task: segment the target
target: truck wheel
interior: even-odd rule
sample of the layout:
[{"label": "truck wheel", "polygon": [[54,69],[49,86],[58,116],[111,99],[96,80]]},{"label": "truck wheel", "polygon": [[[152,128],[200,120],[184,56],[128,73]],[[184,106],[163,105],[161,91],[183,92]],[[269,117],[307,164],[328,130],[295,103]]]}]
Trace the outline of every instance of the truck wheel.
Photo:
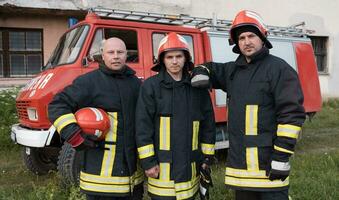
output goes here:
[{"label": "truck wheel", "polygon": [[63,145],[59,155],[58,165],[57,167],[63,184],[68,185],[78,185],[80,180],[79,176],[80,172],[80,168],[81,152],[76,152],[69,143],[65,142]]},{"label": "truck wheel", "polygon": [[53,154],[53,150],[55,151],[55,148],[51,151],[50,149],[46,148],[22,147],[22,154],[24,162],[27,168],[34,173],[38,175],[43,175],[47,174],[50,170],[56,170],[57,166],[57,155]]}]

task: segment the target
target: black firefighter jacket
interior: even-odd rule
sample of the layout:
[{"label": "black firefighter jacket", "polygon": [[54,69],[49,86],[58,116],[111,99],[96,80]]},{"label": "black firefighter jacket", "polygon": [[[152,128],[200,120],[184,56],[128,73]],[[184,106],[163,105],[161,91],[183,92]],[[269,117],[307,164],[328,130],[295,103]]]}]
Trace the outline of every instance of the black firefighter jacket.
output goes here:
[{"label": "black firefighter jacket", "polygon": [[137,105],[136,118],[136,137],[139,155],[142,167],[146,170],[159,164],[160,168],[160,176],[156,179],[152,178],[148,178],[148,191],[151,197],[158,199],[192,199],[197,192],[199,187],[199,168],[205,155],[207,157],[214,155],[215,133],[215,125],[213,109],[208,91],[191,87],[188,72],[185,72],[181,81],[174,81],[166,71],[163,66],[161,71],[156,75],[146,80],[141,87]]},{"label": "black firefighter jacket", "polygon": [[302,125],[305,119],[305,114],[303,106],[303,95],[296,71],[283,60],[270,54],[268,49],[264,47],[254,56],[250,63],[247,63],[244,56],[240,55],[235,62],[223,63],[209,63],[205,64],[210,70],[211,81],[213,88],[222,89],[227,93],[228,101],[228,111],[229,115],[228,128],[230,145],[228,156],[225,179],[225,184],[236,189],[242,189],[258,191],[269,191],[286,189],[289,184],[289,177],[284,181],[278,180],[270,181],[266,175],[266,170],[269,170],[271,159],[282,162],[287,162],[294,151],[295,144]]},{"label": "black firefighter jacket", "polygon": [[105,141],[101,141],[100,146],[106,148],[97,148],[84,151],[84,158],[80,175],[80,187],[86,194],[95,194],[117,196],[125,196],[130,194],[133,185],[141,182],[139,174],[136,174],[136,160],[137,156],[135,140],[135,108],[140,85],[139,79],[134,75],[135,71],[126,66],[124,71],[117,73],[109,69],[102,63],[98,69],[76,78],[72,84],[56,95],[49,105],[49,118],[63,139],[67,141],[80,128],[77,124],[73,113],[84,107],[91,107],[100,108],[106,111],[109,115],[111,123],[110,131],[106,136]]}]

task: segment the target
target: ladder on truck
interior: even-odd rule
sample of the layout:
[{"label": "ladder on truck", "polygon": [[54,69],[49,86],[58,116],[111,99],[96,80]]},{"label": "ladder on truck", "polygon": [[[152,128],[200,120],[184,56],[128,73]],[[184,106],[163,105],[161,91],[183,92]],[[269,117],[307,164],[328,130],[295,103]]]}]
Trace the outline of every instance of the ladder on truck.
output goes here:
[{"label": "ladder on truck", "polygon": [[[191,27],[202,29],[209,29],[223,31],[229,31],[232,25],[232,21],[228,20],[216,19],[216,17],[212,18],[194,17],[184,14],[167,14],[155,13],[139,11],[131,11],[115,9],[110,9],[98,7],[89,9],[89,12],[93,12],[99,16],[103,18],[107,18],[129,20],[157,23],[163,24],[178,25],[186,26]],[[304,22],[288,27],[271,26],[267,26],[270,35],[277,36],[302,37],[306,37],[307,30],[303,28],[296,28],[300,26],[304,27],[305,23]]]}]

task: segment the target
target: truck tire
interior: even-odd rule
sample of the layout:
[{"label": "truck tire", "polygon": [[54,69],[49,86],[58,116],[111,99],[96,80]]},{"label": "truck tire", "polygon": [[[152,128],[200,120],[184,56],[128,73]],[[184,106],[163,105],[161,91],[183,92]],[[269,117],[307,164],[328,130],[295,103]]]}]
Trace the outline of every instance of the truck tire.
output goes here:
[{"label": "truck tire", "polygon": [[63,145],[59,154],[59,157],[58,164],[57,168],[61,177],[62,183],[67,186],[68,185],[79,185],[79,183],[80,177],[79,179],[80,172],[81,152],[79,152],[75,151],[69,143],[65,142]]},{"label": "truck tire", "polygon": [[22,154],[23,160],[27,168],[35,174],[38,175],[43,175],[47,174],[50,170],[56,170],[57,168],[57,154],[55,154],[55,149],[42,148],[28,147],[23,147],[22,150]]}]

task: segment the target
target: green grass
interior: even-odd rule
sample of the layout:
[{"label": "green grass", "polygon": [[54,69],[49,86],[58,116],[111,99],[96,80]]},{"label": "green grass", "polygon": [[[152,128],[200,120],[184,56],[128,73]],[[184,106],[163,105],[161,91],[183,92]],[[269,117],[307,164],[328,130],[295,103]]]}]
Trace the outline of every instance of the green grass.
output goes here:
[{"label": "green grass", "polygon": [[[339,199],[339,113],[339,100],[333,99],[324,103],[323,110],[314,117],[311,121],[307,120],[304,126],[301,140],[298,143],[295,155],[291,159],[292,164],[290,197],[294,200],[335,200]],[[17,121],[14,104],[17,90],[11,91],[0,92],[0,112],[1,116],[0,121],[0,199],[13,200],[23,199],[32,200],[67,200],[84,199],[83,195],[79,194],[79,189],[76,187],[66,189],[59,185],[60,179],[56,172],[52,172],[45,176],[37,176],[28,171],[23,164],[20,149],[17,145],[12,144],[10,137],[10,126]],[[219,161],[212,169],[214,186],[211,190],[211,200],[220,200],[233,199],[233,192],[227,189],[224,185],[224,176],[226,151],[217,152]]]}]

